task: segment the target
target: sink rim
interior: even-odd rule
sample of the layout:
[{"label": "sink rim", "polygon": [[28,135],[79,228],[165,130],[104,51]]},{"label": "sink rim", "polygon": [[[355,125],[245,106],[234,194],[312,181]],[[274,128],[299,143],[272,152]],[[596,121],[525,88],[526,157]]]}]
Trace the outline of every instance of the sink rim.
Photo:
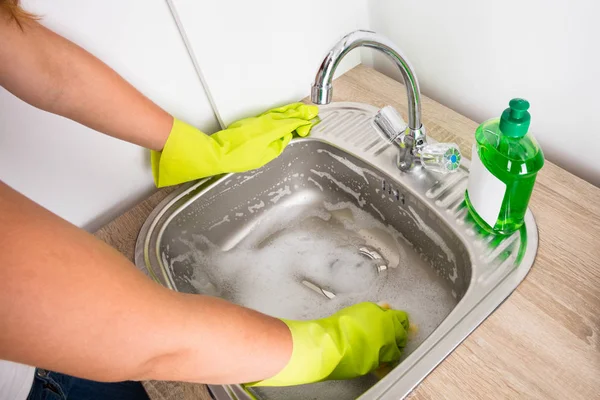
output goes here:
[{"label": "sink rim", "polygon": [[[491,280],[493,284],[478,282],[484,275],[472,272],[468,288],[456,306],[432,333],[397,367],[388,375],[362,395],[361,399],[401,398],[407,395],[513,292],[530,270],[537,254],[538,230],[532,213],[528,209],[522,233],[526,236],[526,249],[517,266],[499,272],[503,275]],[[435,204],[435,199],[428,198],[424,192],[412,186],[409,178],[417,172],[402,173],[393,169],[393,162],[382,165],[383,160],[393,160],[396,151],[391,146],[383,145],[368,153],[346,141],[340,141],[326,131],[321,123],[314,128],[311,136],[294,140],[296,142],[317,140],[331,145],[363,161],[393,179],[394,184],[399,185],[416,196],[428,206],[428,210],[444,221],[460,239],[468,253],[473,270],[480,262],[475,256],[481,256],[482,251],[477,251],[475,238],[471,242],[465,234],[465,228],[456,223],[454,215],[449,215],[448,210]],[[154,235],[160,236],[170,221],[178,212],[166,213],[174,207],[185,208],[179,202],[186,204],[192,202],[205,191],[233,174],[227,174],[216,177],[206,178],[183,186],[167,196],[151,213],[141,229],[136,242],[135,258],[137,267],[159,282],[173,288],[167,277],[162,280],[147,265],[150,261],[150,241]],[[363,113],[365,121],[375,115],[378,109],[367,104],[343,102],[320,107],[322,120],[340,110]],[[214,393],[236,393],[235,396],[241,396],[244,391],[238,384],[225,387],[208,385]],[[461,170],[467,172],[471,162],[464,157]],[[442,182],[449,179],[451,175],[438,179]],[[219,397],[227,400],[238,397]]]}]

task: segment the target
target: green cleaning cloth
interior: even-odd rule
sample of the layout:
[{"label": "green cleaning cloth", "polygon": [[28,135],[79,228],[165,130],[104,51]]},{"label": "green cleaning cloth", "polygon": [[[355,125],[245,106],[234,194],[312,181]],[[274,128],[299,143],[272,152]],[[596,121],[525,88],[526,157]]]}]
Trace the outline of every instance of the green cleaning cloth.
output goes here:
[{"label": "green cleaning cloth", "polygon": [[151,160],[154,179],[157,187],[164,187],[223,173],[248,171],[262,166],[279,156],[295,134],[302,137],[307,136],[318,114],[318,107],[301,103],[295,103],[270,110],[256,117],[247,118],[233,123],[227,128],[209,136],[194,127],[176,119],[162,152],[151,151]]}]

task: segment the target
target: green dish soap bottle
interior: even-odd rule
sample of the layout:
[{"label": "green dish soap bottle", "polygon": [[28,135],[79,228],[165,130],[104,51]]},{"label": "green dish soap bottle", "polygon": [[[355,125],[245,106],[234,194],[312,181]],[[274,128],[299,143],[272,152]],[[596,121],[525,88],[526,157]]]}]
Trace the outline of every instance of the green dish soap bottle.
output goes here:
[{"label": "green dish soap bottle", "polygon": [[544,164],[543,152],[532,135],[528,131],[530,123],[529,102],[523,99],[515,98],[510,101],[509,108],[504,110],[501,117],[486,121],[477,128],[475,135],[477,144],[473,146],[468,186],[465,196],[466,204],[473,218],[483,229],[491,233],[505,235],[513,233],[523,225],[525,215],[537,174]]}]

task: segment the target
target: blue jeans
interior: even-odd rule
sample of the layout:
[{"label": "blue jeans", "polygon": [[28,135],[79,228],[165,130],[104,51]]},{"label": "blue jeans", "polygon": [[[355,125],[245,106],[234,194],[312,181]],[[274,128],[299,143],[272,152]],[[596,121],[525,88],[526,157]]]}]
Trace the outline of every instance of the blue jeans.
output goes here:
[{"label": "blue jeans", "polygon": [[150,400],[141,383],[131,381],[112,383],[107,383],[91,381],[37,368],[32,388],[27,400],[135,400]]}]

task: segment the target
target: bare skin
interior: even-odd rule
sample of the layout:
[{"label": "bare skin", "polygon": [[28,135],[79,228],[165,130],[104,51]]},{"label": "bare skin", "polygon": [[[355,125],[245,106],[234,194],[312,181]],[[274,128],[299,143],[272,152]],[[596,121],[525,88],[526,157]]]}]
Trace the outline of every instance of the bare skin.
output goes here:
[{"label": "bare skin", "polygon": [[0,9],[0,85],[24,101],[40,109],[66,117],[105,134],[155,150],[162,150],[173,123],[173,117],[149,100],[104,63],[77,45],[58,35],[34,21],[21,21],[22,29]]},{"label": "bare skin", "polygon": [[[216,298],[172,292],[153,282],[117,251],[41,207],[0,182],[0,338],[0,358],[99,381],[144,380],[149,379],[215,383],[235,383],[255,381],[273,376],[287,364],[292,352],[292,339],[288,327],[279,320]],[[162,150],[171,128],[174,118],[145,97],[107,66],[84,50],[33,21],[22,21],[23,30],[0,9],[0,85],[21,99],[41,109],[67,117],[101,132],[151,149]]]}]

